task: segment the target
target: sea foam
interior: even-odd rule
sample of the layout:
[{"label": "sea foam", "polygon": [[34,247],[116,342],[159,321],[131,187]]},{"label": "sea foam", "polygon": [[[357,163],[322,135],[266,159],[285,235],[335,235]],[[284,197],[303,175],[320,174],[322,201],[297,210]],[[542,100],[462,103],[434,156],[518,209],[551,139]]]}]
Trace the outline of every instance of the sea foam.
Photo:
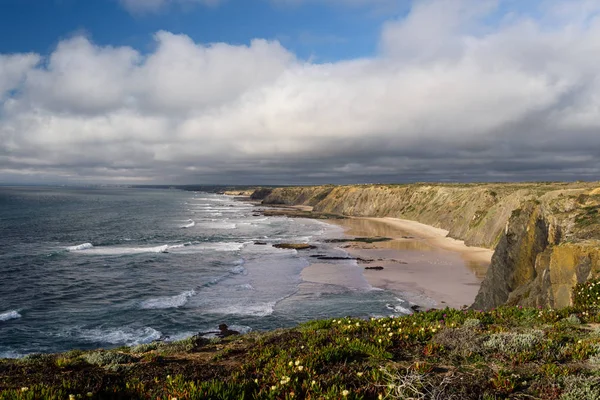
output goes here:
[{"label": "sea foam", "polygon": [[85,250],[93,248],[93,245],[90,243],[84,243],[78,245],[67,247],[67,250],[70,251],[78,251]]},{"label": "sea foam", "polygon": [[181,228],[190,228],[195,226],[196,224],[197,223],[193,220],[191,218],[188,223],[188,224],[181,226]]},{"label": "sea foam", "polygon": [[189,298],[195,295],[197,293],[193,290],[189,290],[182,293],[178,295],[173,296],[169,296],[154,298],[142,301],[139,308],[146,309],[162,309],[177,308],[181,307],[187,303]]},{"label": "sea foam", "polygon": [[7,350],[9,351],[0,351],[0,359],[16,359],[23,358],[25,355],[12,350]]},{"label": "sea foam", "polygon": [[112,328],[104,329],[100,328],[90,329],[79,329],[72,333],[84,340],[91,342],[107,343],[112,344],[136,345],[151,342],[157,340],[162,337],[162,333],[151,327],[137,328],[139,329],[125,327],[120,329],[116,328]]},{"label": "sea foam", "polygon": [[169,246],[165,245],[150,247],[127,247],[105,246],[95,247],[88,243],[87,244],[70,247],[66,250],[79,254],[94,255],[116,255],[114,256],[132,254],[155,253],[165,253],[169,251]]},{"label": "sea foam", "polygon": [[13,310],[2,313],[0,313],[0,321],[7,321],[9,320],[21,318],[21,316],[18,311],[14,310]]},{"label": "sea foam", "polygon": [[233,305],[211,311],[217,314],[237,315],[248,316],[253,316],[262,317],[270,315],[274,312],[274,309],[276,302],[270,302],[266,303],[263,303],[247,305]]}]

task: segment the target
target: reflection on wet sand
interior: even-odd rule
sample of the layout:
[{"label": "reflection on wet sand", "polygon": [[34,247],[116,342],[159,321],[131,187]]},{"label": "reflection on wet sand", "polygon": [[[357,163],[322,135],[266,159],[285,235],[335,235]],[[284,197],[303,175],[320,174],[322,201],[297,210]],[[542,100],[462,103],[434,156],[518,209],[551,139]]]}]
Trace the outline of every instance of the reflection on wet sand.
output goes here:
[{"label": "reflection on wet sand", "polygon": [[[387,249],[401,251],[412,251],[437,252],[442,251],[439,247],[430,244],[428,239],[416,236],[415,234],[399,228],[383,220],[356,218],[349,218],[347,219],[330,221],[346,229],[345,233],[351,237],[386,237],[393,240],[371,244],[350,244],[339,247],[370,249]],[[486,260],[473,259],[470,253],[461,253],[465,265],[481,282],[485,276],[490,262]]]}]

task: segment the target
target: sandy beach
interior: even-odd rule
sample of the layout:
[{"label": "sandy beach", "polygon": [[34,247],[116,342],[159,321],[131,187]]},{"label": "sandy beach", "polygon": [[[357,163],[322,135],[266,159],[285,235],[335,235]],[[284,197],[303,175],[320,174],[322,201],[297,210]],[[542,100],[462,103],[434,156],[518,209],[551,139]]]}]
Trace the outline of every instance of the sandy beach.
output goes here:
[{"label": "sandy beach", "polygon": [[[347,238],[364,237],[385,237],[393,240],[373,243],[353,242],[341,243],[339,247],[343,248],[350,256],[368,261],[358,261],[357,266],[353,268],[316,263],[304,269],[302,276],[305,281],[339,285],[363,290],[367,286],[388,290],[413,303],[426,308],[431,307],[442,308],[447,306],[457,308],[469,305],[473,302],[489,265],[494,250],[467,246],[461,241],[446,237],[447,231],[412,221],[393,218],[348,218],[326,222],[344,227]],[[364,268],[382,267],[384,269],[366,269]]]}]

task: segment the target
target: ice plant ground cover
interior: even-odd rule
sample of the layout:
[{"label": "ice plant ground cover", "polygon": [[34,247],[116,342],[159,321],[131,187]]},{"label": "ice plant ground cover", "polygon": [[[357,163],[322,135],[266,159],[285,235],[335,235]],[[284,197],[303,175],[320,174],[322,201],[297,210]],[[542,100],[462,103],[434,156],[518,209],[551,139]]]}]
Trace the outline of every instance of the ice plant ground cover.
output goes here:
[{"label": "ice plant ground cover", "polygon": [[[387,398],[440,399],[498,399],[502,398],[571,399],[600,399],[600,313],[575,301],[577,306],[560,310],[513,307],[503,307],[488,312],[448,309],[427,311],[404,317],[364,320],[348,318],[313,321],[294,328],[218,339],[192,338],[173,343],[154,343],[105,351],[80,352],[76,351],[53,355],[31,355],[21,360],[0,360],[0,399],[39,399],[91,398],[266,399],[382,399]],[[597,286],[591,282],[578,286],[574,291]]]}]

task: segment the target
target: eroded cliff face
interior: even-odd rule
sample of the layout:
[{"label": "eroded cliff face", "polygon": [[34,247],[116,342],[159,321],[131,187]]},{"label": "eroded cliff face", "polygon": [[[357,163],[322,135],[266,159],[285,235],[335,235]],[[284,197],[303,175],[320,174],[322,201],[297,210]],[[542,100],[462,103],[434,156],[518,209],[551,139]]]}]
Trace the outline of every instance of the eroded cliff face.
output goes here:
[{"label": "eroded cliff face", "polygon": [[520,209],[518,215],[513,215],[507,225],[507,231],[496,248],[489,271],[473,306],[475,308],[488,309],[502,304],[561,308],[572,305],[572,289],[575,285],[600,276],[600,198],[597,190],[576,195],[544,196]]},{"label": "eroded cliff face", "polygon": [[274,188],[265,198],[264,204],[310,205],[318,212],[351,216],[389,217],[409,219],[448,230],[451,237],[464,240],[467,245],[496,248],[492,262],[473,307],[480,309],[489,309],[504,304],[538,305],[556,307],[571,305],[571,289],[575,284],[600,275],[600,190],[598,183],[537,183],[533,184],[413,185],[365,185]]}]

